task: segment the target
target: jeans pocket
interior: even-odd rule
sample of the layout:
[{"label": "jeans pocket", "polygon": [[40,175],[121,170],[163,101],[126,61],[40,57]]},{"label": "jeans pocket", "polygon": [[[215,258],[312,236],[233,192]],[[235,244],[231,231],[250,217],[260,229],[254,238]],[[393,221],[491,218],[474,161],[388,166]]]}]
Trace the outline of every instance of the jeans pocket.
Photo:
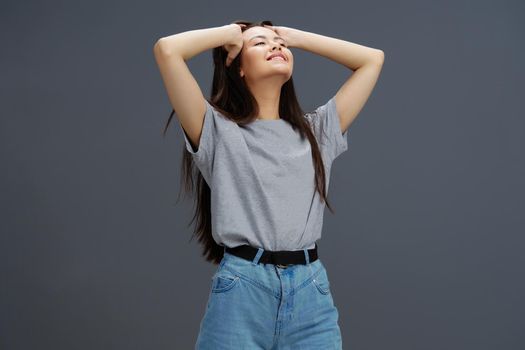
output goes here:
[{"label": "jeans pocket", "polygon": [[316,275],[312,281],[315,286],[320,293],[325,295],[330,293],[330,282],[329,282],[327,274],[324,268],[324,266],[321,271]]},{"label": "jeans pocket", "polygon": [[222,293],[231,290],[234,286],[238,284],[240,277],[233,273],[225,269],[221,269],[212,277],[212,284],[211,293]]}]

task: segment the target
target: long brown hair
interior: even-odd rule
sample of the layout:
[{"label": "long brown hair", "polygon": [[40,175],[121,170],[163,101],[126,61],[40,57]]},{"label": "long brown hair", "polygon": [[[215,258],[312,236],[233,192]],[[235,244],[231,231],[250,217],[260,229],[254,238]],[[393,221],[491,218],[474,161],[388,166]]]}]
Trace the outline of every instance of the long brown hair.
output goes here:
[{"label": "long brown hair", "polygon": [[[223,115],[240,125],[245,125],[256,119],[259,111],[256,101],[239,73],[240,65],[240,52],[227,68],[226,64],[227,51],[221,46],[213,49],[212,53],[214,66],[211,94],[211,98],[206,100]],[[197,237],[198,241],[203,247],[201,255],[208,261],[218,265],[223,256],[224,247],[216,243],[212,236],[211,217],[211,192],[209,186],[194,163],[191,155],[184,146],[181,167],[182,173],[181,182],[184,186],[185,193],[195,193],[195,209],[193,217],[189,224],[196,220],[196,224],[191,238]],[[315,188],[319,192],[321,201],[325,202],[330,211],[335,213],[328,202],[326,191],[325,170],[318,144],[310,126],[304,115],[296,96],[292,77],[283,84],[280,92],[279,115],[285,120],[303,137],[307,137],[311,145],[312,157],[315,173]],[[246,24],[241,28],[243,32],[252,26],[274,25],[268,20],[257,22],[238,20],[231,23]],[[175,112],[173,109],[163,131],[164,136]]]}]

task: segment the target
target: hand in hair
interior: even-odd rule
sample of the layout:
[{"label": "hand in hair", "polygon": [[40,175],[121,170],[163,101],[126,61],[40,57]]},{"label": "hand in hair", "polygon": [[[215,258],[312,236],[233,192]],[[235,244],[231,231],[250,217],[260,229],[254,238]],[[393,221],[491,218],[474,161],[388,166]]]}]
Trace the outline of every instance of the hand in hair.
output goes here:
[{"label": "hand in hair", "polygon": [[236,34],[227,44],[223,45],[223,47],[228,53],[228,55],[226,61],[226,66],[229,66],[234,59],[235,59],[242,49],[243,45],[243,39],[242,30],[241,28],[247,26],[243,24],[231,23],[238,27],[238,30]]},{"label": "hand in hair", "polygon": [[283,38],[288,48],[295,47],[297,47],[298,41],[300,40],[300,36],[299,31],[293,28],[282,26],[274,26],[266,25],[265,23],[264,27],[272,30],[277,33],[277,35]]}]

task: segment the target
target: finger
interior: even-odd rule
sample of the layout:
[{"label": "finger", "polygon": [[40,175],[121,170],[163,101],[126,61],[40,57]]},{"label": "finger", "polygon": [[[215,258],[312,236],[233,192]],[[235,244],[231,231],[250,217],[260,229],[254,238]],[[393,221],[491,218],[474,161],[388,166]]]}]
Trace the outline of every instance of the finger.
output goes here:
[{"label": "finger", "polygon": [[236,57],[232,57],[230,54],[227,58],[227,66],[230,66],[235,58]]}]

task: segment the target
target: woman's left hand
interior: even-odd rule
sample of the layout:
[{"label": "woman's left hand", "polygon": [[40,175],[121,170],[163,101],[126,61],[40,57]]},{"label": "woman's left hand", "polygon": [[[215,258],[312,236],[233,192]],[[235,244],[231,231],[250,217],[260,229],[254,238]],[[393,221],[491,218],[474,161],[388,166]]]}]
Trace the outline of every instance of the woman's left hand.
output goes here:
[{"label": "woman's left hand", "polygon": [[276,26],[264,25],[264,27],[268,28],[276,32],[278,36],[282,37],[285,41],[286,44],[288,48],[295,47],[297,47],[298,43],[299,43],[300,37],[299,31],[293,28],[282,26]]}]

